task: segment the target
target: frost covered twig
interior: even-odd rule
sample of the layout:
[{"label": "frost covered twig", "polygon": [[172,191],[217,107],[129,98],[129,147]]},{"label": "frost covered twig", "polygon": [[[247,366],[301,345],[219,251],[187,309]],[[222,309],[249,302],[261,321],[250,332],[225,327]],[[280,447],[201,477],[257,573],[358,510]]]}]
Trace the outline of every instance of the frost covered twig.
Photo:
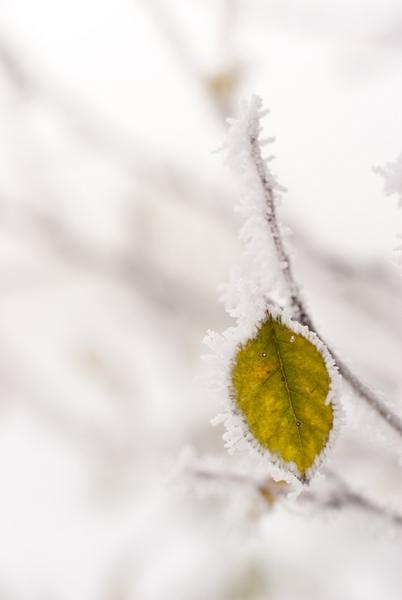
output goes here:
[{"label": "frost covered twig", "polygon": [[[313,331],[311,320],[307,313],[301,298],[299,289],[293,274],[290,258],[283,243],[283,239],[276,212],[273,180],[267,168],[266,163],[262,156],[261,147],[259,136],[260,130],[259,123],[259,119],[249,121],[249,138],[251,157],[254,162],[266,204],[266,218],[268,222],[274,243],[278,261],[289,293],[290,306],[294,318],[302,324],[307,326]],[[257,111],[261,105],[259,100],[255,99]],[[265,112],[257,113],[260,117],[264,116]]]},{"label": "frost covered twig", "polygon": [[[355,491],[338,475],[327,469],[325,473],[327,479],[335,484],[334,488],[325,493],[314,492],[309,489],[304,489],[298,496],[298,502],[310,505],[320,509],[329,510],[356,509],[388,521],[402,528],[402,514],[375,502],[363,494]],[[274,502],[281,498],[285,500],[291,489],[285,481],[276,481],[270,477],[261,480],[243,473],[219,471],[204,467],[195,466],[188,471],[191,476],[203,481],[215,481],[220,483],[241,485],[252,489],[271,507]]]},{"label": "frost covered twig", "polygon": [[355,508],[367,513],[374,515],[389,521],[398,527],[402,527],[402,514],[398,513],[387,507],[381,505],[362,494],[353,490],[340,476],[332,471],[326,470],[325,475],[336,484],[337,488],[324,498],[308,489],[301,494],[301,499],[308,501],[320,508],[325,509],[332,509]]},{"label": "frost covered twig", "polygon": [[326,498],[320,498],[310,491],[306,491],[301,498],[308,500],[320,508],[325,509],[357,508],[365,512],[379,517],[391,522],[399,527],[402,527],[402,515],[393,511],[374,502],[361,494],[352,491],[340,493],[335,492]]},{"label": "frost covered twig", "polygon": [[[262,103],[260,98],[254,96],[244,111],[243,121],[234,121],[234,127],[238,126],[241,134],[245,134],[247,143],[249,147],[250,159],[255,168],[258,177],[258,181],[265,200],[266,208],[265,218],[268,223],[273,240],[277,259],[283,274],[289,300],[290,308],[295,319],[316,333],[325,344],[323,337],[318,334],[301,294],[299,287],[293,274],[290,257],[284,245],[283,237],[276,212],[274,189],[279,187],[268,169],[266,159],[262,157],[260,135],[261,129],[260,120],[267,112],[262,110]],[[364,383],[360,379],[330,347],[326,344],[339,369],[340,373],[350,385],[358,396],[365,400],[372,409],[384,420],[388,423],[390,427],[402,437],[402,419],[396,414],[381,400],[377,394]]]}]

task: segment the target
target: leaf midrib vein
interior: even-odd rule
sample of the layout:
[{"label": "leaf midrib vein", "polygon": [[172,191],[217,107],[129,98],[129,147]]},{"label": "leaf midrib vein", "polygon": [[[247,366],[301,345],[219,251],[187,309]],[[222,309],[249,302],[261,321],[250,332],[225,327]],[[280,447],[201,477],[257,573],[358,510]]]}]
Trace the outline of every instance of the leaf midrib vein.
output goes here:
[{"label": "leaf midrib vein", "polygon": [[292,401],[291,392],[289,388],[285,369],[280,353],[279,345],[275,330],[274,324],[271,319],[272,335],[276,353],[285,385],[286,390],[289,402],[289,406],[291,409],[294,416],[295,422],[296,427],[298,435],[300,450],[304,460],[305,465],[305,455],[301,436],[299,428],[296,422],[300,421],[297,416],[295,411],[294,406]]}]

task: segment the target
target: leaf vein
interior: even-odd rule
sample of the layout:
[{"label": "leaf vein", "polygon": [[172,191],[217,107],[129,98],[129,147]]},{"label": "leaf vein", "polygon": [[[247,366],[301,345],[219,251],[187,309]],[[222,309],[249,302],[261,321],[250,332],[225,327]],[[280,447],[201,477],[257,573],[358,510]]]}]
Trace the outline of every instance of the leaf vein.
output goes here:
[{"label": "leaf vein", "polygon": [[279,346],[278,339],[275,332],[275,327],[271,316],[272,336],[272,341],[273,339],[275,349],[283,379],[289,402],[289,408],[291,408],[294,418],[298,436],[300,450],[303,457],[305,464],[305,454],[301,434],[296,422],[300,422],[296,414],[294,406],[292,401],[291,392],[289,388],[285,368],[282,359]]}]

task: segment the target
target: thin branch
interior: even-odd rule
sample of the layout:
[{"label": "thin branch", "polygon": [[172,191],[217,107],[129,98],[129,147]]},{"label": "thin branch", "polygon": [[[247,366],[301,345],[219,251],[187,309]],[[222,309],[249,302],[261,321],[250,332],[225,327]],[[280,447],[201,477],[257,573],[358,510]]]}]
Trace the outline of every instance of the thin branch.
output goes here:
[{"label": "thin branch", "polygon": [[199,466],[187,468],[186,473],[199,480],[217,482],[232,485],[236,485],[251,489],[271,507],[278,498],[286,496],[291,489],[286,481],[277,481],[270,477],[266,477],[262,480],[243,473],[228,471],[219,471]]},{"label": "thin branch", "polygon": [[249,139],[251,150],[251,156],[254,162],[264,195],[267,209],[265,215],[271,231],[276,251],[277,256],[283,275],[285,281],[289,291],[290,303],[294,317],[301,323],[309,326],[311,322],[300,297],[300,291],[293,274],[290,258],[285,248],[282,237],[281,232],[276,213],[275,198],[270,175],[267,170],[265,161],[262,157],[258,134],[255,136],[254,132],[249,135]]},{"label": "thin branch", "polygon": [[293,242],[297,247],[303,261],[326,272],[325,276],[329,274],[332,280],[336,280],[336,287],[331,286],[331,290],[327,289],[325,294],[337,292],[344,301],[357,307],[360,312],[364,312],[366,317],[379,323],[390,333],[400,341],[402,337],[402,322],[395,320],[394,315],[395,310],[390,310],[390,306],[397,310],[402,299],[402,281],[395,277],[395,270],[381,261],[360,261],[354,264],[341,255],[324,248],[310,235],[303,232],[296,222],[290,224]]},{"label": "thin branch", "polygon": [[290,305],[295,319],[316,333],[324,342],[338,367],[341,374],[359,396],[397,433],[402,437],[402,419],[395,413],[364,383],[360,379],[329,346],[318,332],[308,311],[293,273],[290,257],[284,245],[281,231],[276,214],[275,197],[272,180],[261,151],[258,127],[252,127],[248,133],[251,158],[257,172],[266,204],[266,218],[270,228],[274,242],[277,256],[289,294]]},{"label": "thin branch", "polygon": [[399,527],[402,527],[402,514],[396,512],[373,501],[362,494],[351,489],[349,485],[337,474],[332,471],[328,470],[325,473],[328,478],[333,480],[339,488],[323,499],[316,494],[308,490],[301,494],[301,499],[310,501],[319,507],[325,509],[357,508],[365,512],[379,517],[389,521]]},{"label": "thin branch", "polygon": [[[325,495],[313,492],[309,489],[304,489],[298,497],[298,502],[307,502],[319,508],[332,510],[351,509],[355,508],[389,521],[402,528],[402,514],[396,512],[373,501],[362,494],[351,489],[349,485],[337,474],[327,469],[325,475],[336,484],[336,489]],[[245,486],[253,489],[259,494],[271,505],[276,498],[285,496],[291,490],[286,482],[277,482],[269,477],[262,481],[247,475],[233,472],[223,472],[196,466],[187,471],[194,477],[201,480],[223,482]]]}]

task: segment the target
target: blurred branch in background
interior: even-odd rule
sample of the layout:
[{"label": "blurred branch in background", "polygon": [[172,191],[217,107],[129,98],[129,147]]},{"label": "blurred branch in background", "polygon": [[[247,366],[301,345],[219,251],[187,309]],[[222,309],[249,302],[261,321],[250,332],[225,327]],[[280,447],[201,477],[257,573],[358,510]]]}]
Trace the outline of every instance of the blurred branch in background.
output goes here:
[{"label": "blurred branch in background", "polygon": [[[305,506],[314,508],[319,515],[321,510],[330,510],[334,511],[347,510],[357,510],[376,516],[402,528],[402,515],[370,499],[363,494],[355,491],[343,478],[336,474],[332,470],[326,469],[323,473],[326,486],[318,492],[310,489],[303,489],[297,496],[295,507]],[[254,478],[241,472],[232,472],[209,468],[202,465],[198,466],[195,464],[184,469],[184,474],[197,480],[214,482],[224,485],[248,488],[252,490],[271,508],[278,503],[288,502],[287,496],[292,493],[292,487],[284,481],[276,481],[270,477],[261,479]],[[217,490],[212,489],[212,493],[217,493]],[[292,507],[292,500],[290,500],[290,507]]]},{"label": "blurred branch in background", "polygon": [[194,81],[211,105],[219,120],[223,124],[228,116],[232,114],[234,109],[234,101],[242,76],[242,68],[238,62],[234,39],[238,16],[238,0],[224,0],[220,2],[221,14],[216,56],[221,63],[220,68],[214,72],[210,73],[205,69],[201,67],[192,50],[189,43],[184,41],[184,34],[179,32],[178,22],[168,11],[161,0],[146,0],[142,3],[150,12],[154,21],[173,50],[187,78]]},{"label": "blurred branch in background", "polygon": [[340,293],[345,295],[347,301],[354,304],[371,318],[380,319],[384,327],[388,330],[390,334],[402,341],[402,323],[393,318],[393,308],[397,306],[402,299],[402,286],[400,280],[395,277],[395,269],[383,263],[365,262],[367,263],[347,261],[340,255],[336,254],[321,246],[313,239],[309,237],[299,228],[292,226],[294,245],[302,254],[302,260],[312,261],[329,272],[339,287]]},{"label": "blurred branch in background", "polygon": [[0,60],[5,74],[14,91],[22,102],[38,102],[62,117],[66,123],[81,142],[88,146],[97,153],[105,154],[119,165],[129,177],[137,177],[142,169],[146,169],[145,177],[149,178],[149,167],[153,162],[150,156],[145,155],[145,149],[137,150],[133,139],[125,139],[123,133],[116,133],[113,128],[108,126],[104,119],[97,117],[93,108],[86,107],[68,94],[65,90],[61,90],[44,79],[38,74],[32,64],[28,64],[21,52],[0,32]]},{"label": "blurred branch in background", "polygon": [[150,262],[143,256],[135,256],[129,249],[125,252],[117,250],[114,252],[91,246],[78,238],[72,231],[68,231],[64,223],[46,215],[41,215],[37,212],[33,216],[33,221],[42,240],[49,244],[52,251],[57,253],[59,257],[77,267],[123,283],[138,292],[145,294],[147,300],[169,316],[174,316],[189,322],[200,321],[203,325],[206,315],[210,315],[209,299],[205,295],[203,290],[188,287],[183,281],[171,278]]}]

